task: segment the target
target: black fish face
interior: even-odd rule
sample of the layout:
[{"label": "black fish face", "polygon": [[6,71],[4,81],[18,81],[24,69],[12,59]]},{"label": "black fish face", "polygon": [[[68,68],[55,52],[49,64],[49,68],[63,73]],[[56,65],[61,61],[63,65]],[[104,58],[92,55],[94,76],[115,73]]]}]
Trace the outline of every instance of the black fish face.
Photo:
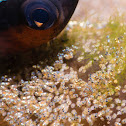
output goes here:
[{"label": "black fish face", "polygon": [[7,0],[9,1],[4,1],[0,3],[0,56],[15,54],[39,46],[43,43],[45,43],[57,36],[64,28],[67,24],[71,17],[77,5],[78,1],[79,0]]}]

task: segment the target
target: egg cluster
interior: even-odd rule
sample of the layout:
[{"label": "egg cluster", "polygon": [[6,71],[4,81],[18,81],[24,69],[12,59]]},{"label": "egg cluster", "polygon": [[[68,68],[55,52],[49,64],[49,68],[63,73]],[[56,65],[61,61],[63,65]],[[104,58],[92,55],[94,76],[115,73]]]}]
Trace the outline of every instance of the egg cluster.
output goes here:
[{"label": "egg cluster", "polygon": [[[117,77],[124,69],[126,49],[122,46],[123,38],[119,39],[111,40],[108,35],[107,38],[102,44],[98,42],[94,45],[87,51],[90,55],[97,54],[92,58],[88,58],[89,60],[87,64],[83,66],[83,65],[77,70],[76,70],[64,62],[64,59],[69,60],[73,60],[77,63],[73,65],[79,64],[81,62],[85,53],[84,51],[79,57],[77,53],[81,47],[72,46],[72,48],[68,47],[58,54],[58,60],[51,66],[47,66],[43,69],[40,65],[33,65],[34,70],[31,74],[31,79],[28,81],[20,80],[18,83],[14,81],[14,78],[10,78],[6,76],[1,76],[0,89],[0,114],[9,125],[16,126],[60,126],[84,126],[82,125],[90,126],[94,125],[98,126],[103,126],[112,125],[119,126],[126,125],[126,83],[120,84]],[[93,63],[98,61],[100,70],[97,71],[89,75],[88,80],[84,81],[83,79],[79,78],[78,73],[88,74],[86,73],[89,68],[92,69]],[[86,45],[91,47],[91,43]],[[74,59],[77,54],[78,58]],[[115,45],[118,44],[118,47]]]}]

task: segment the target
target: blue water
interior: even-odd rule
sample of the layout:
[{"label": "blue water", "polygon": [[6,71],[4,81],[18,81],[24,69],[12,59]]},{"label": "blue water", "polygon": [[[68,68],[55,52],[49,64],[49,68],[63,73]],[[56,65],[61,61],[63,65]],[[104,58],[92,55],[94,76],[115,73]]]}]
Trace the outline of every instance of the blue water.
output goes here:
[{"label": "blue water", "polygon": [[0,0],[0,2],[4,1],[8,1],[6,0]]}]

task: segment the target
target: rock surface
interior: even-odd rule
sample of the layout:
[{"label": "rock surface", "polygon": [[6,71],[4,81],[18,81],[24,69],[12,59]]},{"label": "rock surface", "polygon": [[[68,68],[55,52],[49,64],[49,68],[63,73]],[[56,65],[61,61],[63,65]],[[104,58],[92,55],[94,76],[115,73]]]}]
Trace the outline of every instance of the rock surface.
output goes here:
[{"label": "rock surface", "polygon": [[124,0],[79,0],[79,3],[77,9],[76,7],[76,11],[74,15],[73,14],[73,19],[76,20],[81,20],[88,19],[90,21],[96,21],[97,17],[98,18],[101,20],[105,20],[109,18],[113,13],[114,15],[116,10],[116,12],[118,11],[120,13],[125,13],[126,11],[126,1]]}]

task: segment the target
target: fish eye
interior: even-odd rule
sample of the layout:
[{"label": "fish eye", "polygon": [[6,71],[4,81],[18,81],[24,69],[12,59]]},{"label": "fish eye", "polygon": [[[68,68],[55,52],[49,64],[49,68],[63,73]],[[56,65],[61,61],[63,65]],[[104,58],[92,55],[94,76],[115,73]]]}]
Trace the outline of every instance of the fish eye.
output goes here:
[{"label": "fish eye", "polygon": [[27,0],[27,1],[23,3],[22,8],[23,14],[26,21],[29,27],[33,28],[34,29],[40,30],[44,30],[49,28],[55,23],[58,18],[59,14],[57,7],[49,0],[30,0],[32,1]]}]

